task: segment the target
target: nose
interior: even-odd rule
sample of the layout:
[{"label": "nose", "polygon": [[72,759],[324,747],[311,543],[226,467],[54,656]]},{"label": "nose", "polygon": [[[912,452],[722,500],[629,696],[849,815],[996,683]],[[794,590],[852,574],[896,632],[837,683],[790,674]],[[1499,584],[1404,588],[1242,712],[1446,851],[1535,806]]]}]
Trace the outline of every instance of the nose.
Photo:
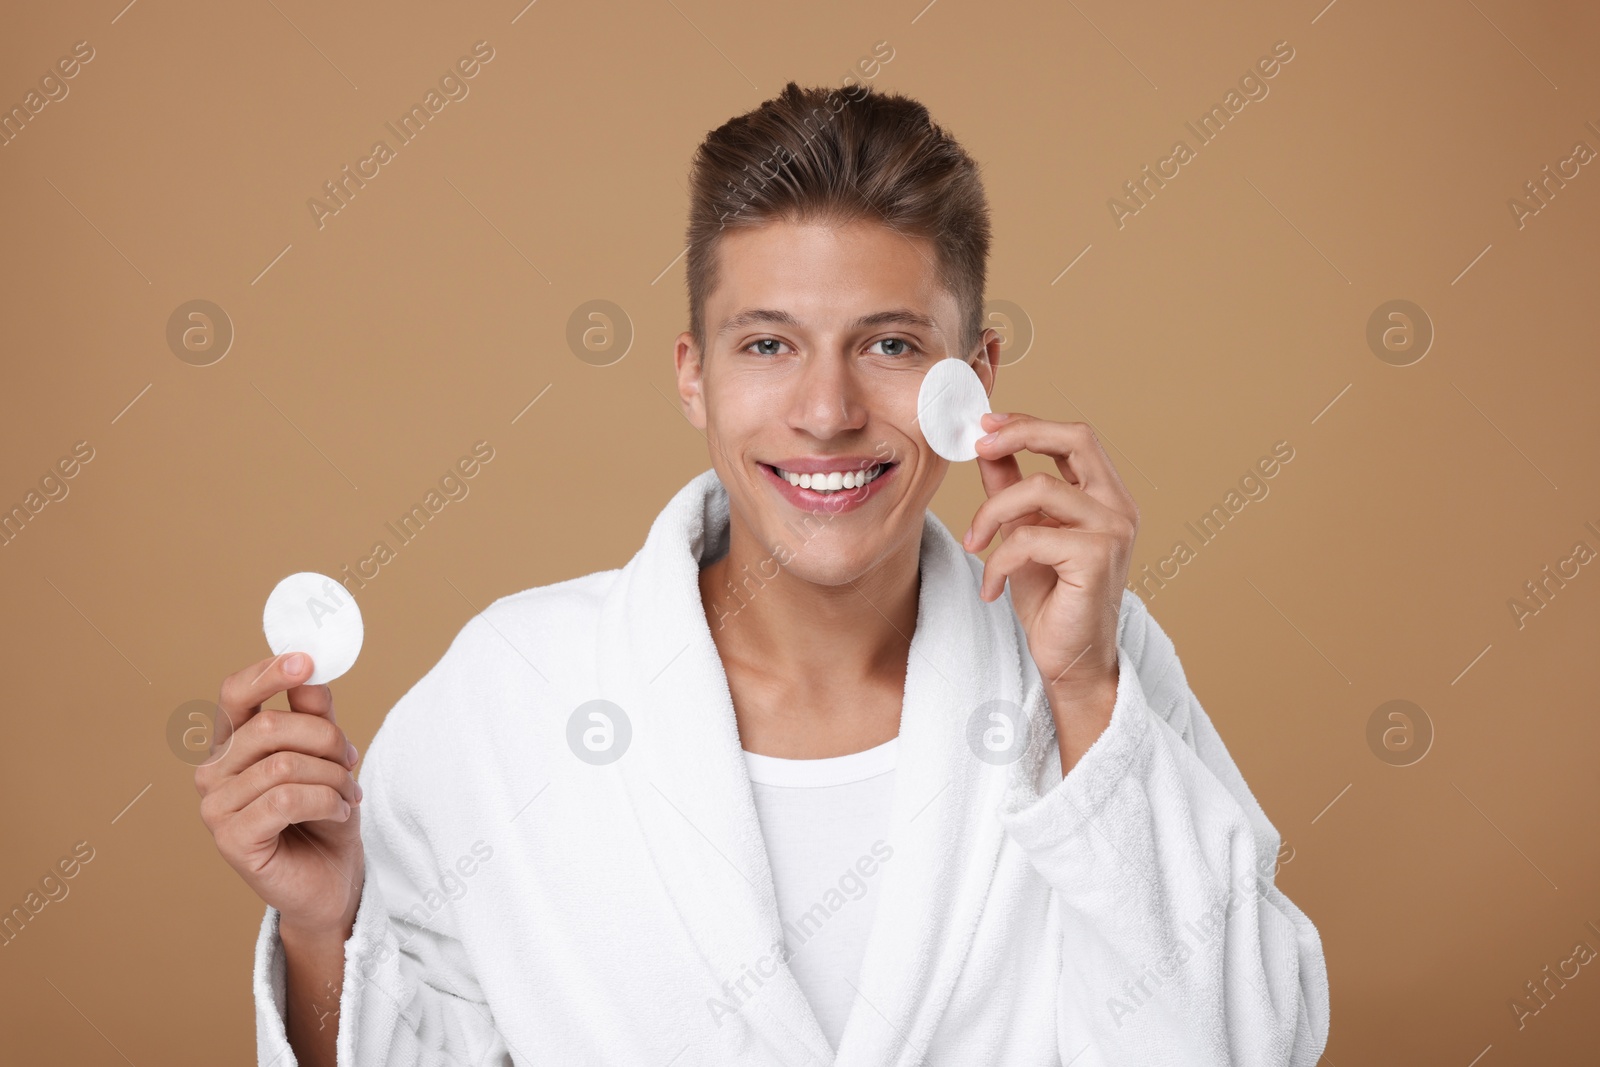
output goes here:
[{"label": "nose", "polygon": [[819,440],[825,440],[864,427],[867,417],[867,406],[862,386],[848,357],[839,347],[823,349],[805,361],[794,381],[789,420],[789,426]]}]

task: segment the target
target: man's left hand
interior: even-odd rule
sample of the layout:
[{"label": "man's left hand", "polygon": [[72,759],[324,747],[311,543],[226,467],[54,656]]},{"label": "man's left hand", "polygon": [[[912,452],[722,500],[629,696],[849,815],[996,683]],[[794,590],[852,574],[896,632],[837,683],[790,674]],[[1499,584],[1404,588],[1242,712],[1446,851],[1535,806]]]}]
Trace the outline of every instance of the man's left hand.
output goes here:
[{"label": "man's left hand", "polygon": [[[988,499],[979,507],[962,545],[969,551],[978,552],[999,533],[1002,543],[987,557],[979,594],[987,602],[1000,597],[1009,579],[1013,608],[1023,625],[1031,654],[1042,676],[1056,722],[1065,773],[1102,732],[1110,719],[1118,675],[1117,635],[1121,601],[1139,521],[1139,509],[1088,424],[1055,422],[1020,413],[984,414],[982,427],[991,432],[977,443],[979,470]],[[1023,477],[1015,454],[1024,450],[1053,457],[1061,478],[1040,471]]]}]

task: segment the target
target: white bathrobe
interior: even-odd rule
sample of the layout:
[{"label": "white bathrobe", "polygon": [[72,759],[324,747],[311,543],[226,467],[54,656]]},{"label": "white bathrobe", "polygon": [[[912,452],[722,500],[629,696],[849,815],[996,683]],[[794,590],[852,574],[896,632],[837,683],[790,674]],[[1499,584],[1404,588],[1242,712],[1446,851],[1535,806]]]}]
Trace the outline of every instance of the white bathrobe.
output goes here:
[{"label": "white bathrobe", "polygon": [[[728,495],[710,469],[675,494],[628,566],[502,597],[464,626],[441,660],[396,703],[368,748],[362,773],[366,879],[346,957],[337,1039],[339,1065],[759,1065],[865,1067],[1314,1065],[1329,1032],[1329,993],[1320,936],[1308,918],[1272,883],[1281,842],[1188,685],[1171,643],[1135,594],[1124,592],[1118,636],[1120,676],[1110,726],[1063,781],[1051,713],[1008,595],[986,604],[977,595],[981,566],[929,511],[922,530],[919,608],[906,679],[887,861],[851,1016],[835,1053],[787,968],[770,872],[725,677],[696,585],[698,568],[727,550]],[[254,983],[260,1064],[294,1064],[283,1030],[284,966],[275,910],[268,908],[257,943]],[[973,711],[998,698],[1016,702],[1033,726],[1026,754],[1005,766],[978,759],[966,739]],[[618,720],[607,765],[577,758],[568,725],[578,706],[600,698],[623,708],[631,738]]]}]

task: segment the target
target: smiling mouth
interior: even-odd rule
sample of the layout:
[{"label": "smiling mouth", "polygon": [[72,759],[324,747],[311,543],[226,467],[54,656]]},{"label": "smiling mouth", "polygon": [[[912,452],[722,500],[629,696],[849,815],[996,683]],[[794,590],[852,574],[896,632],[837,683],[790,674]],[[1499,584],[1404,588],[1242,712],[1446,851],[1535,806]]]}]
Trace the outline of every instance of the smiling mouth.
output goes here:
[{"label": "smiling mouth", "polygon": [[863,487],[875,480],[896,464],[891,462],[875,464],[860,470],[850,470],[810,473],[800,473],[788,471],[770,464],[762,464],[793,486],[825,494],[847,491]]}]

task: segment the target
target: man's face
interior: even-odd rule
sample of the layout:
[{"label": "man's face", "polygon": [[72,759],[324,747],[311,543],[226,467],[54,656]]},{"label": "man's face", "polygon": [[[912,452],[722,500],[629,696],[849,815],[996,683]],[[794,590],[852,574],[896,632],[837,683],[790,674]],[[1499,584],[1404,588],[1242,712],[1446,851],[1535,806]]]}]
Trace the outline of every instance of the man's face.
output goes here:
[{"label": "man's face", "polygon": [[[958,353],[959,311],[955,297],[937,280],[932,243],[868,221],[844,225],[775,223],[727,232],[719,244],[719,283],[704,305],[707,351],[696,361],[689,333],[679,336],[676,352],[679,388],[691,421],[707,435],[713,465],[729,495],[732,518],[793,575],[817,584],[838,586],[855,579],[907,544],[914,553],[925,511],[949,464],[930,450],[916,424],[916,399],[922,379],[934,362]],[[999,338],[988,330],[975,367],[990,392]],[[801,473],[810,487],[792,484]]]}]

